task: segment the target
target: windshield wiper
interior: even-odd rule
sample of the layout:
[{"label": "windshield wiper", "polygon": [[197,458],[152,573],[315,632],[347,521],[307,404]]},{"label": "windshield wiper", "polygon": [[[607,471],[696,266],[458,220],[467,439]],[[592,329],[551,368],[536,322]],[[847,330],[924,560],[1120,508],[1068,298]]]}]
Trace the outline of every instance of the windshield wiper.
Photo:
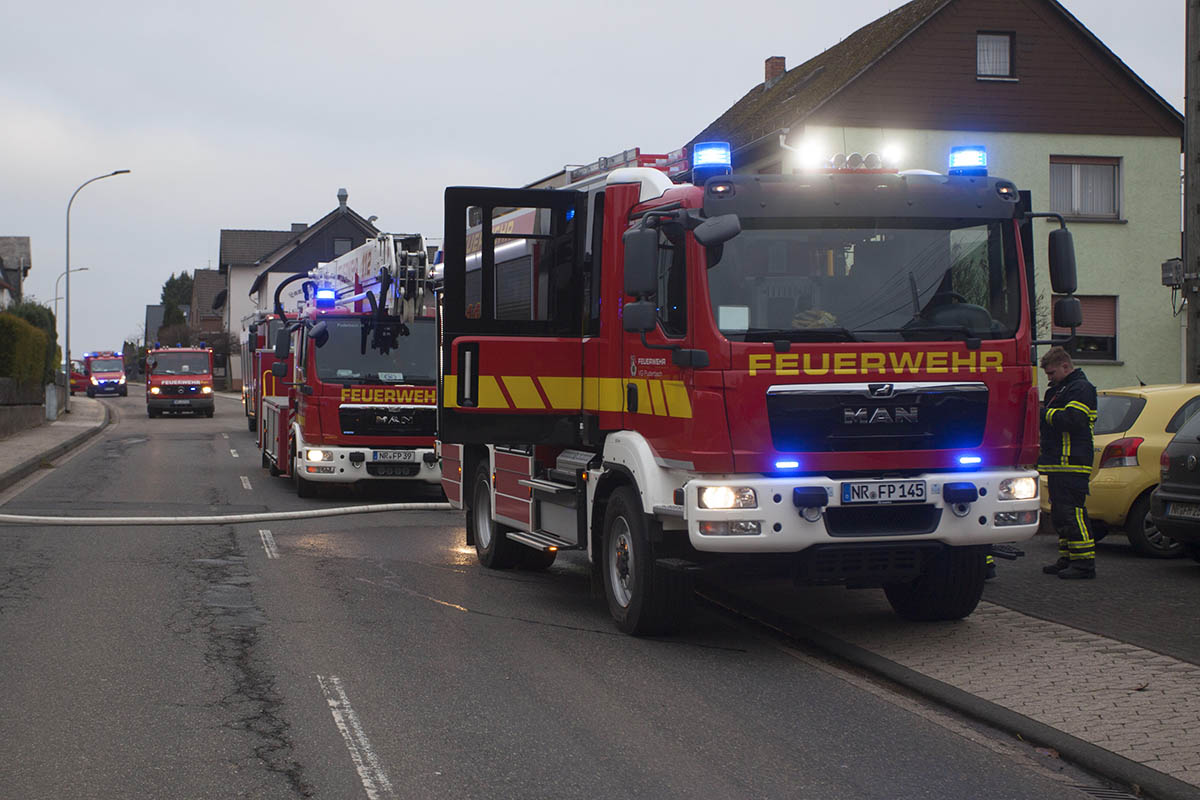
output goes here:
[{"label": "windshield wiper", "polygon": [[984,334],[962,325],[919,325],[895,328],[875,329],[857,329],[854,333],[867,334],[892,334],[925,333],[953,333],[961,335],[965,341],[977,343],[984,338]]},{"label": "windshield wiper", "polygon": [[758,328],[748,329],[744,335],[744,341],[751,342],[773,341],[778,340],[794,342],[810,342],[833,341],[854,342],[859,340],[854,333],[843,327],[819,327],[818,328],[774,329],[762,329]]}]

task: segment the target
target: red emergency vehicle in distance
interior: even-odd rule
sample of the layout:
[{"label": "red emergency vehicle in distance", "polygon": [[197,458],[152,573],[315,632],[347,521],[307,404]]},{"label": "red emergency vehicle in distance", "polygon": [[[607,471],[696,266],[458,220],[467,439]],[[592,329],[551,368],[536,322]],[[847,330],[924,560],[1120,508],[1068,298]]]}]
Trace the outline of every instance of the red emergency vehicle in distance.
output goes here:
[{"label": "red emergency vehicle in distance", "polygon": [[88,384],[88,380],[84,373],[85,368],[83,361],[74,359],[70,361],[69,380],[69,390],[72,395],[78,392],[86,392]]},{"label": "red emergency vehicle in distance", "polygon": [[[982,594],[986,556],[996,545],[1030,539],[1038,527],[1038,394],[1034,380],[1032,224],[1028,198],[1007,180],[988,177],[981,147],[953,151],[949,175],[883,168],[877,157],[843,156],[823,171],[792,175],[729,175],[729,145],[695,146],[692,184],[674,184],[661,170],[625,167],[559,190],[450,187],[445,196],[444,284],[439,303],[439,437],[446,497],[465,512],[468,542],[486,567],[546,568],[560,549],[584,551],[619,629],[638,636],[669,631],[690,603],[694,571],[752,567],[808,583],[882,588],[897,614],[915,620],[956,619],[972,613]],[[1049,242],[1052,291],[1069,296],[1076,288],[1073,246],[1060,216]],[[1068,297],[1055,303],[1055,325],[1072,328],[1080,323],[1079,299]]]},{"label": "red emergency vehicle in distance", "polygon": [[213,390],[213,350],[206,347],[162,347],[149,350],[146,355],[146,405],[148,417],[153,418],[166,413],[191,412],[212,418],[216,410]]},{"label": "red emergency vehicle in distance", "polygon": [[94,397],[99,394],[108,394],[127,396],[128,391],[123,354],[112,351],[98,351],[83,354],[83,373],[86,380],[86,393],[88,397]]}]

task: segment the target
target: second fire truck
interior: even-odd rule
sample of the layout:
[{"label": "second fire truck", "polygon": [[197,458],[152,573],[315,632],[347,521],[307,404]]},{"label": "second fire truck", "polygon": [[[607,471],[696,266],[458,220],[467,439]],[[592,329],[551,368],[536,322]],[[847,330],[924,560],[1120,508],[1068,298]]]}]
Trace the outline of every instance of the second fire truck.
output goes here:
[{"label": "second fire truck", "polygon": [[[436,385],[434,299],[422,236],[384,234],[314,270],[285,280],[275,291],[275,321],[258,320],[249,339],[268,332],[278,322],[274,349],[256,348],[253,368],[258,387],[257,418],[264,465],[274,474],[290,475],[300,497],[312,496],[320,484],[350,484],[362,481],[405,480],[437,485],[441,479],[435,455]],[[283,294],[291,287],[290,301]]]},{"label": "second fire truck", "polygon": [[146,393],[146,405],[148,417],[154,418],[165,413],[191,412],[212,418],[215,412],[213,378],[213,349],[205,347],[173,347],[148,349],[145,359]]},{"label": "second fire truck", "polygon": [[[956,150],[948,174],[883,169],[876,158],[840,157],[823,171],[792,175],[730,175],[728,146],[696,146],[692,184],[675,185],[660,169],[623,168],[560,190],[452,188],[445,193],[445,271],[441,310],[439,422],[444,485],[449,501],[465,510],[468,540],[485,566],[544,568],[564,549],[585,552],[619,629],[634,634],[663,633],[679,623],[689,602],[697,570],[747,568],[786,572],[798,583],[882,588],[900,616],[920,620],[958,619],[972,613],[982,593],[986,556],[994,544],[1027,540],[1038,528],[1038,395],[1034,380],[1033,225],[1027,196],[1009,181],[987,176],[985,152],[975,147]],[[1070,295],[1076,289],[1073,247],[1064,226],[1049,233],[1053,292]],[[1079,324],[1079,300],[1068,296],[1055,306],[1055,324],[1069,328]]]}]

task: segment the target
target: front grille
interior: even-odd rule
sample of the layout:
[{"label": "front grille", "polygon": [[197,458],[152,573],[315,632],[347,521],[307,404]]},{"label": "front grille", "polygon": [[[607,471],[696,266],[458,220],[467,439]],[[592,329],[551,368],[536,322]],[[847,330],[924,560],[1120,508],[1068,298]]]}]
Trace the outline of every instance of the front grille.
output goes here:
[{"label": "front grille", "polygon": [[840,390],[826,386],[816,391],[800,386],[781,387],[768,392],[766,400],[773,445],[779,452],[836,452],[918,450],[977,447],[982,441],[987,418],[988,390],[981,384],[947,384],[943,386],[933,383],[906,387],[900,383],[887,397],[872,397],[865,385]]},{"label": "front grille", "polygon": [[927,504],[913,505],[886,505],[855,507],[851,506],[831,507],[827,508],[824,516],[827,533],[831,536],[838,537],[909,534],[927,534],[936,530],[943,509]]},{"label": "front grille", "polygon": [[436,431],[436,407],[371,407],[342,407],[339,411],[339,422],[344,435],[384,436],[433,436]]},{"label": "front grille", "polygon": [[912,579],[920,575],[927,561],[944,548],[940,543],[929,542],[908,544],[858,544],[816,545],[802,552],[797,561],[794,577],[798,584],[829,584],[848,583],[862,585],[875,585]]},{"label": "front grille", "polygon": [[188,396],[198,394],[200,387],[197,385],[165,385],[160,387],[162,395],[171,396]]},{"label": "front grille", "polygon": [[420,464],[391,464],[369,463],[366,465],[367,473],[372,476],[381,477],[411,477],[417,475],[420,468]]}]

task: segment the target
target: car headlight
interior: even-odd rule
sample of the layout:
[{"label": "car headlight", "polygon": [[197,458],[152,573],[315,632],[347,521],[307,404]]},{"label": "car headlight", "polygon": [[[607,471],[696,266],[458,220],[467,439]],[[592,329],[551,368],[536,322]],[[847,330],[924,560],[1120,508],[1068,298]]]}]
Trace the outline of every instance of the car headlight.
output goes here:
[{"label": "car headlight", "polygon": [[157,395],[161,393],[161,391],[160,387],[155,386],[150,388],[150,394],[155,395]]},{"label": "car headlight", "polygon": [[757,508],[757,502],[755,490],[749,487],[711,486],[701,488],[699,492],[699,505],[703,508],[712,509]]},{"label": "car headlight", "polygon": [[99,385],[99,382],[95,376],[91,376],[90,380],[93,385]]},{"label": "car headlight", "polygon": [[332,461],[332,454],[330,451],[326,451],[314,449],[310,449],[306,451],[306,460],[316,462],[325,461]]},{"label": "car headlight", "polygon": [[212,386],[206,385],[201,387],[201,394],[212,394],[213,390]]},{"label": "car headlight", "polygon": [[1037,498],[1038,494],[1038,484],[1037,479],[1030,477],[1003,479],[999,485],[999,500],[1027,500]]},{"label": "car headlight", "polygon": [[125,375],[122,375],[119,379],[119,384],[125,384],[127,379]]}]

